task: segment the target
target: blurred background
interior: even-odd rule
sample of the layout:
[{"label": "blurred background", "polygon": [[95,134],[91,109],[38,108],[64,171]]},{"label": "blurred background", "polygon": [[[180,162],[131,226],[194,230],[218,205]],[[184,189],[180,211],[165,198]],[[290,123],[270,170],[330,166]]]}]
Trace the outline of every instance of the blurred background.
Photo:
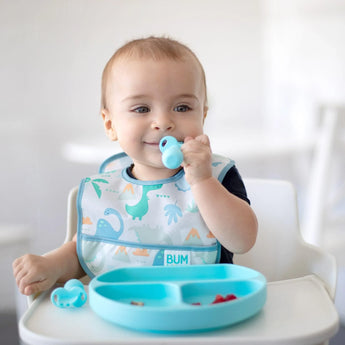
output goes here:
[{"label": "blurred background", "polygon": [[[1,154],[0,269],[2,284],[0,291],[0,312],[16,310],[16,297],[11,265],[13,258],[28,252],[42,254],[63,243],[66,226],[66,201],[69,188],[79,184],[81,178],[96,172],[100,162],[120,149],[105,137],[99,112],[101,75],[104,65],[116,49],[130,39],[152,35],[165,35],[186,43],[198,56],[206,71],[210,110],[206,121],[205,132],[210,135],[213,151],[227,155],[234,159],[243,177],[258,177],[290,180],[297,189],[303,236],[307,241],[321,246],[333,253],[338,261],[340,280],[345,287],[345,187],[344,183],[345,145],[345,0],[133,0],[129,1],[119,0],[0,0],[0,150]],[[344,312],[345,306],[344,297],[338,298],[337,305]]]}]

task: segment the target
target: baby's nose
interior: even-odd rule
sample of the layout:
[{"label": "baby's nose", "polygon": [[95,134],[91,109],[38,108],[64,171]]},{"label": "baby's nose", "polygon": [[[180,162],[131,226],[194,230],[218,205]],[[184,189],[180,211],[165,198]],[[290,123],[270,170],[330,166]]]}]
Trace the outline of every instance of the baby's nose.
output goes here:
[{"label": "baby's nose", "polygon": [[153,120],[152,124],[152,128],[156,130],[167,131],[171,131],[174,127],[174,123],[171,118],[172,117],[163,114],[158,116]]}]

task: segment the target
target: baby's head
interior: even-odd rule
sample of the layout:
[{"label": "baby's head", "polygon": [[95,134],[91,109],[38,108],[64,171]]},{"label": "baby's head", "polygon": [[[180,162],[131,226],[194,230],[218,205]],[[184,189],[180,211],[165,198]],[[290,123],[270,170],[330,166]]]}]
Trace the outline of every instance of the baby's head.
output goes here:
[{"label": "baby's head", "polygon": [[122,149],[133,160],[136,177],[140,179],[165,178],[173,173],[163,166],[159,146],[161,138],[168,135],[175,137],[178,141],[182,142],[188,137],[195,138],[203,133],[203,126],[207,111],[205,74],[199,61],[191,50],[179,42],[165,38],[148,37],[148,38],[131,41],[118,50],[111,58],[104,69],[102,81],[102,105],[101,112],[107,136],[113,141],[117,141]]},{"label": "baby's head", "polygon": [[105,66],[102,77],[101,94],[101,109],[107,109],[108,107],[109,90],[112,79],[112,73],[112,69],[116,62],[120,60],[141,59],[150,59],[158,61],[165,59],[168,59],[176,61],[182,61],[186,59],[191,59],[199,69],[202,80],[204,91],[204,106],[207,112],[207,94],[205,72],[199,60],[192,50],[185,45],[173,39],[162,37],[154,37],[153,36],[146,38],[133,40],[120,47],[113,55]]}]

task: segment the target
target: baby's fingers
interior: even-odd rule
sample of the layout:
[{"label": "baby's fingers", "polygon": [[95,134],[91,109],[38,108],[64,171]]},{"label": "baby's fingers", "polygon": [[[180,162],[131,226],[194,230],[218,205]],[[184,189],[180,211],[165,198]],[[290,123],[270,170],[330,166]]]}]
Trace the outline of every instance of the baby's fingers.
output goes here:
[{"label": "baby's fingers", "polygon": [[42,286],[43,288],[47,285],[47,281],[44,277],[34,274],[29,273],[22,277],[22,278],[19,282],[18,287],[21,293],[26,295],[30,295],[37,292],[42,291],[41,288]]},{"label": "baby's fingers", "polygon": [[35,294],[48,289],[53,285],[49,283],[48,280],[45,280],[41,281],[35,282],[29,285],[24,288],[23,293],[25,295],[30,295]]},{"label": "baby's fingers", "polygon": [[19,275],[20,277],[20,275],[22,271],[22,267],[18,266],[17,267],[13,267],[13,275],[17,282]]},{"label": "baby's fingers", "polygon": [[16,278],[17,275],[21,270],[23,266],[22,261],[22,257],[15,259],[12,264],[13,274]]},{"label": "baby's fingers", "polygon": [[209,137],[205,134],[203,134],[198,136],[194,139],[205,145],[210,146],[210,142]]},{"label": "baby's fingers", "polygon": [[20,270],[15,274],[15,278],[17,286],[20,288],[21,285],[23,280],[28,273],[28,272],[23,269]]},{"label": "baby's fingers", "polygon": [[16,282],[19,290],[23,295],[27,286],[34,282],[36,280],[27,272],[23,271],[19,273],[16,279]]},{"label": "baby's fingers", "polygon": [[17,264],[17,265],[13,267],[13,274],[17,285],[21,293],[23,293],[22,287],[23,283],[23,279],[25,278],[28,273],[28,272],[24,267],[22,264]]}]

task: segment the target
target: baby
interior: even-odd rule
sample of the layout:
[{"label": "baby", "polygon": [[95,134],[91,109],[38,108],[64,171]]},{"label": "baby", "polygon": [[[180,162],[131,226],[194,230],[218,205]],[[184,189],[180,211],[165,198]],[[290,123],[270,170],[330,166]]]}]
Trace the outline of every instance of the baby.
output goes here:
[{"label": "baby", "polygon": [[[117,267],[150,265],[232,263],[233,253],[244,253],[254,245],[257,233],[257,220],[250,206],[242,180],[233,162],[229,159],[212,153],[208,136],[202,130],[208,110],[205,75],[202,65],[192,51],[183,44],[169,38],[150,37],[129,42],[115,52],[103,70],[101,112],[106,134],[113,141],[118,141],[124,153],[110,158],[102,166],[99,174],[84,179],[79,187],[78,204],[78,231],[73,240],[42,256],[28,254],[15,260],[13,264],[14,275],[21,294],[29,295],[48,289],[58,282],[63,282],[72,278],[80,278],[86,274],[92,277]],[[183,163],[175,169],[168,169],[163,164],[159,144],[160,140],[167,135],[175,137],[182,144]]]}]

